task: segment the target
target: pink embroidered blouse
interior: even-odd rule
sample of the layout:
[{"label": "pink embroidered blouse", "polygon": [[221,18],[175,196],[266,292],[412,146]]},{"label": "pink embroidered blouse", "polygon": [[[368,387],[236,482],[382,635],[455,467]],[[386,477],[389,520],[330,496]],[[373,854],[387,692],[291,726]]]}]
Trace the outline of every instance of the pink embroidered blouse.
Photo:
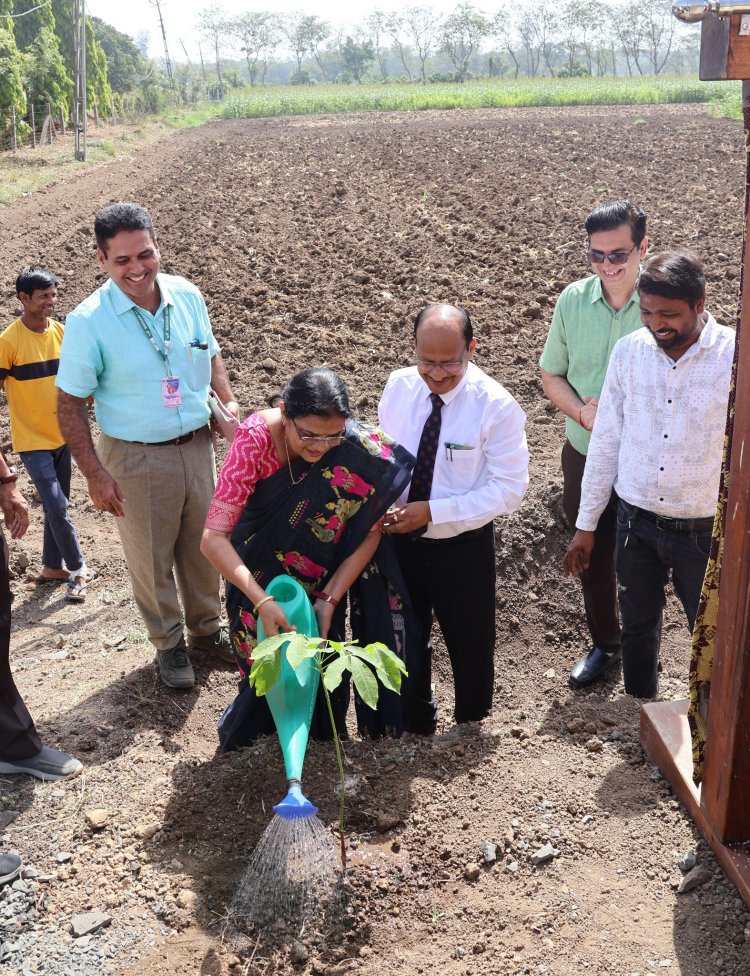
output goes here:
[{"label": "pink embroidered blouse", "polygon": [[283,465],[274,444],[268,424],[261,414],[255,412],[245,419],[238,429],[220,472],[205,524],[206,528],[223,533],[231,533],[238,522],[248,500],[258,482],[276,473]]}]

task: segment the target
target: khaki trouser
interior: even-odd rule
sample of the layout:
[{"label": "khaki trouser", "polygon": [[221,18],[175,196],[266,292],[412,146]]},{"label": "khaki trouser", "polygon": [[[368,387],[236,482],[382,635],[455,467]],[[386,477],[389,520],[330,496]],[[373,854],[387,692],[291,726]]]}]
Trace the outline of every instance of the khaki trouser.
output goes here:
[{"label": "khaki trouser", "polygon": [[190,636],[204,636],[215,632],[220,626],[219,575],[200,552],[200,540],[215,485],[216,474],[211,437],[207,427],[188,442],[180,445],[146,445],[120,440],[101,433],[97,446],[97,453],[105,469],[117,482],[124,497],[125,516],[116,520],[131,581],[133,594],[152,643],[158,651],[175,647],[183,636],[183,616],[178,599],[178,588],[184,611],[185,624]]}]

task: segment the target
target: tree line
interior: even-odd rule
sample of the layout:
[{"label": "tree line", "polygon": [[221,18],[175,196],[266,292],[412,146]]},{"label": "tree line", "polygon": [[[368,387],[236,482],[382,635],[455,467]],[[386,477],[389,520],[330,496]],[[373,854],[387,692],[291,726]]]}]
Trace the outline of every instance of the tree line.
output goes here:
[{"label": "tree line", "polygon": [[395,11],[377,10],[347,30],[316,16],[299,11],[284,15],[268,11],[250,12],[229,18],[217,3],[203,9],[196,23],[211,58],[217,83],[222,90],[239,83],[236,66],[227,77],[227,61],[241,58],[243,73],[251,86],[269,81],[294,83],[383,81],[463,81],[472,76],[511,77],[660,74],[666,71],[682,73],[697,70],[698,32],[682,27],[671,13],[671,0],[534,0],[507,4],[490,14],[467,2],[461,2],[446,16],[427,6],[408,6]]},{"label": "tree line", "polygon": [[[201,10],[194,28],[200,37],[199,64],[188,59],[168,65],[163,57],[149,57],[147,35],[135,40],[95,17],[86,17],[87,101],[108,114],[134,97],[142,111],[157,111],[170,101],[193,103],[208,93],[221,98],[229,89],[268,83],[312,84],[317,83],[464,81],[473,76],[508,78],[552,76],[683,73],[697,69],[698,32],[683,28],[671,14],[671,0],[518,0],[490,13],[463,1],[445,16],[426,6],[408,6],[395,10],[377,10],[350,27],[335,25],[318,16],[299,11],[284,15],[261,10],[229,17],[218,3]],[[54,113],[68,113],[73,96],[73,6],[70,0],[0,0],[0,133],[7,127],[11,111],[22,118],[28,103],[50,103]]]}]

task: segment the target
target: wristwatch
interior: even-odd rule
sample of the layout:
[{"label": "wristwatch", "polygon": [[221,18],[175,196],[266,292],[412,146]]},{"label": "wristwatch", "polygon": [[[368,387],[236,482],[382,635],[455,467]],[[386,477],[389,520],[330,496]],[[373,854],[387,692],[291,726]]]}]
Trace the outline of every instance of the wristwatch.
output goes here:
[{"label": "wristwatch", "polygon": [[8,476],[0,477],[0,486],[1,486],[17,482],[18,477],[18,473],[15,467],[10,467]]}]

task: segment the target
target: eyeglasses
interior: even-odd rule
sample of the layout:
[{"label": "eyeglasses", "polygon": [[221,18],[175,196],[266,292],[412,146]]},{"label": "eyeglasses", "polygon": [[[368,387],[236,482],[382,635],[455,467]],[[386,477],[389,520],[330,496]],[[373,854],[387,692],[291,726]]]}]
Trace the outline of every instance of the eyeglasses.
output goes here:
[{"label": "eyeglasses", "polygon": [[607,260],[613,265],[622,265],[626,264],[631,254],[638,245],[634,245],[630,250],[617,250],[610,252],[606,252],[590,248],[587,248],[587,255],[590,262],[596,264],[600,264]]},{"label": "eyeglasses", "polygon": [[419,369],[428,375],[431,375],[439,369],[450,375],[457,375],[461,370],[464,364],[465,356],[458,361],[436,362],[429,361],[417,358],[416,363]]},{"label": "eyeglasses", "polygon": [[342,430],[340,434],[326,436],[301,433],[297,423],[291,418],[290,418],[300,441],[306,444],[313,444],[313,443],[326,445],[331,444],[339,444],[346,434],[346,429]]}]

